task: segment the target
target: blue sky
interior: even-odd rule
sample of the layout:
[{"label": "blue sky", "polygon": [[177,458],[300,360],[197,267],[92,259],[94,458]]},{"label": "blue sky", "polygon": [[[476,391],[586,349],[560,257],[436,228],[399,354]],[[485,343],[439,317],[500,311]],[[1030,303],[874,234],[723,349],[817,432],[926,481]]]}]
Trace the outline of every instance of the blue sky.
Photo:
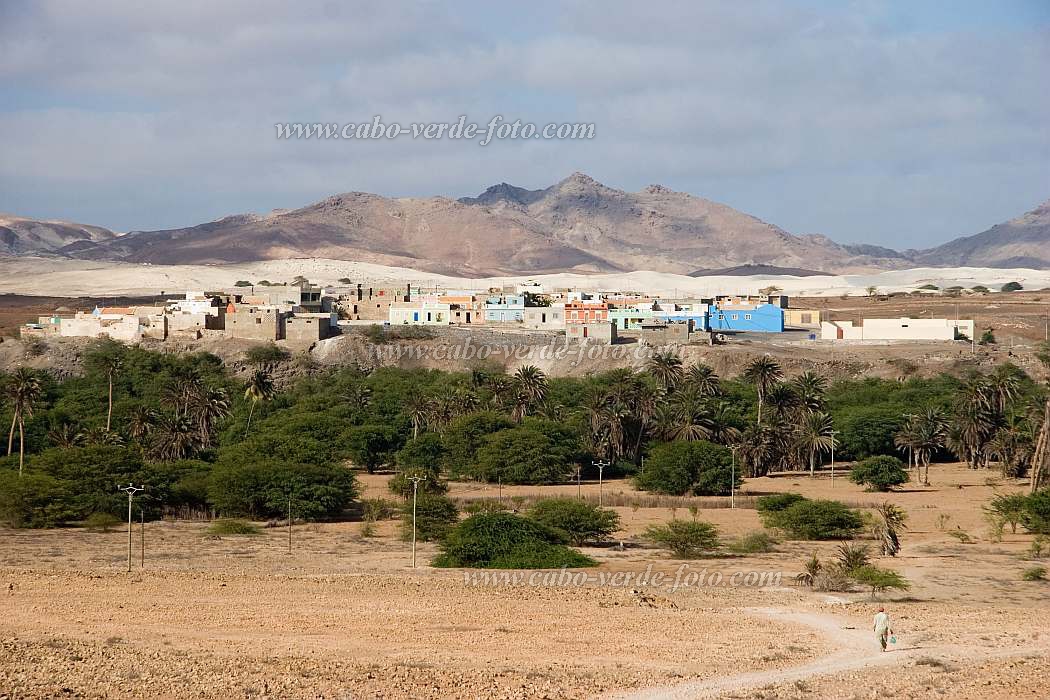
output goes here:
[{"label": "blue sky", "polygon": [[[34,217],[67,219],[125,230],[186,226],[234,213],[300,206],[338,192],[361,190],[393,196],[469,195],[501,181],[540,189],[580,170],[613,187],[634,191],[655,183],[721,201],[797,233],[904,248],[930,246],[1011,219],[1050,197],[1050,1],[1014,0],[662,2],[416,3],[372,3],[185,0],[163,3],[0,0],[0,211]],[[278,142],[273,124],[288,121],[359,122],[378,114],[387,122],[453,121],[461,114],[482,123],[496,114],[538,123],[577,121],[596,123],[596,138],[585,142],[502,141],[483,148],[471,141]]]}]

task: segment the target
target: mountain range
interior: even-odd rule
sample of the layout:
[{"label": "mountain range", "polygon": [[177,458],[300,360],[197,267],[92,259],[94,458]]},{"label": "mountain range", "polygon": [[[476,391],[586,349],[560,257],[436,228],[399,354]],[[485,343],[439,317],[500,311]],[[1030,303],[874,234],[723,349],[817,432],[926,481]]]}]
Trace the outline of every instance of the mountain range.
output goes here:
[{"label": "mountain range", "polygon": [[843,245],[821,235],[798,235],[722,204],[655,184],[633,193],[605,186],[586,175],[577,173],[545,189],[529,190],[501,182],[475,197],[390,198],[362,192],[339,194],[298,209],[235,215],[187,228],[119,234],[100,227],[0,215],[0,253],[44,255],[159,264],[210,264],[307,257],[368,262],[463,276],[558,272],[606,272],[644,270],[700,275],[728,270],[760,270],[765,274],[845,273],[924,266],[1022,267],[1050,269],[1050,201],[1016,219],[932,249],[900,251],[874,245]]}]

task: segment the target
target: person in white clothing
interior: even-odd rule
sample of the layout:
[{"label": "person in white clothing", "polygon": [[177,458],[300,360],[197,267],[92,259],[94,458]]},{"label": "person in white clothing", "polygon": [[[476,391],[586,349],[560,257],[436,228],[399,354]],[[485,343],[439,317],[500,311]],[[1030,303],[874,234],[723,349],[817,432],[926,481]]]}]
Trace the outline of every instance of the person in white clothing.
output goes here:
[{"label": "person in white clothing", "polygon": [[880,645],[882,653],[887,650],[887,642],[892,630],[890,626],[890,620],[888,615],[885,611],[884,607],[880,606],[878,613],[874,616],[873,627],[876,637]]}]

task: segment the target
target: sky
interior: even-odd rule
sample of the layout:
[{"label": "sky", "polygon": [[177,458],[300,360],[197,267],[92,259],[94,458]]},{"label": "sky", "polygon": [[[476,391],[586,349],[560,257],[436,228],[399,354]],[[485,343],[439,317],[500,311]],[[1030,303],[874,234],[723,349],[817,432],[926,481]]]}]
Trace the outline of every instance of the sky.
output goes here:
[{"label": "sky", "polygon": [[[532,189],[544,188],[579,170],[612,187],[636,192],[652,183],[719,201],[794,232],[905,249],[929,247],[1020,215],[1050,198],[1050,5],[1047,0],[806,0],[494,2],[278,2],[274,0],[188,0],[148,3],[107,0],[0,0],[0,211],[24,216],[77,221],[124,231],[189,226],[231,214],[299,207],[339,192],[364,191],[390,196],[469,196],[501,181]],[[361,123],[378,115],[384,123],[454,122],[462,115],[484,126],[495,115],[537,124],[576,122],[595,124],[592,140],[507,139],[480,146],[478,140],[278,140],[277,122]]]}]

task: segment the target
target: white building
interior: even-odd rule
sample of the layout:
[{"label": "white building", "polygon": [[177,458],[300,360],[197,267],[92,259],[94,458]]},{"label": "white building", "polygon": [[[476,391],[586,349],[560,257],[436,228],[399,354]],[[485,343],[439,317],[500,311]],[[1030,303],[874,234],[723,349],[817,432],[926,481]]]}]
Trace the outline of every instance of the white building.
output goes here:
[{"label": "white building", "polygon": [[523,328],[539,330],[565,330],[566,325],[564,304],[553,304],[548,307],[525,307],[523,318]]},{"label": "white building", "polygon": [[919,340],[952,341],[964,338],[973,339],[975,328],[973,320],[897,318],[893,319],[872,318],[859,321],[821,321],[821,340]]},{"label": "white building", "polygon": [[414,301],[410,302],[396,302],[389,305],[388,320],[391,325],[449,325],[451,321],[451,304],[432,301]]}]

